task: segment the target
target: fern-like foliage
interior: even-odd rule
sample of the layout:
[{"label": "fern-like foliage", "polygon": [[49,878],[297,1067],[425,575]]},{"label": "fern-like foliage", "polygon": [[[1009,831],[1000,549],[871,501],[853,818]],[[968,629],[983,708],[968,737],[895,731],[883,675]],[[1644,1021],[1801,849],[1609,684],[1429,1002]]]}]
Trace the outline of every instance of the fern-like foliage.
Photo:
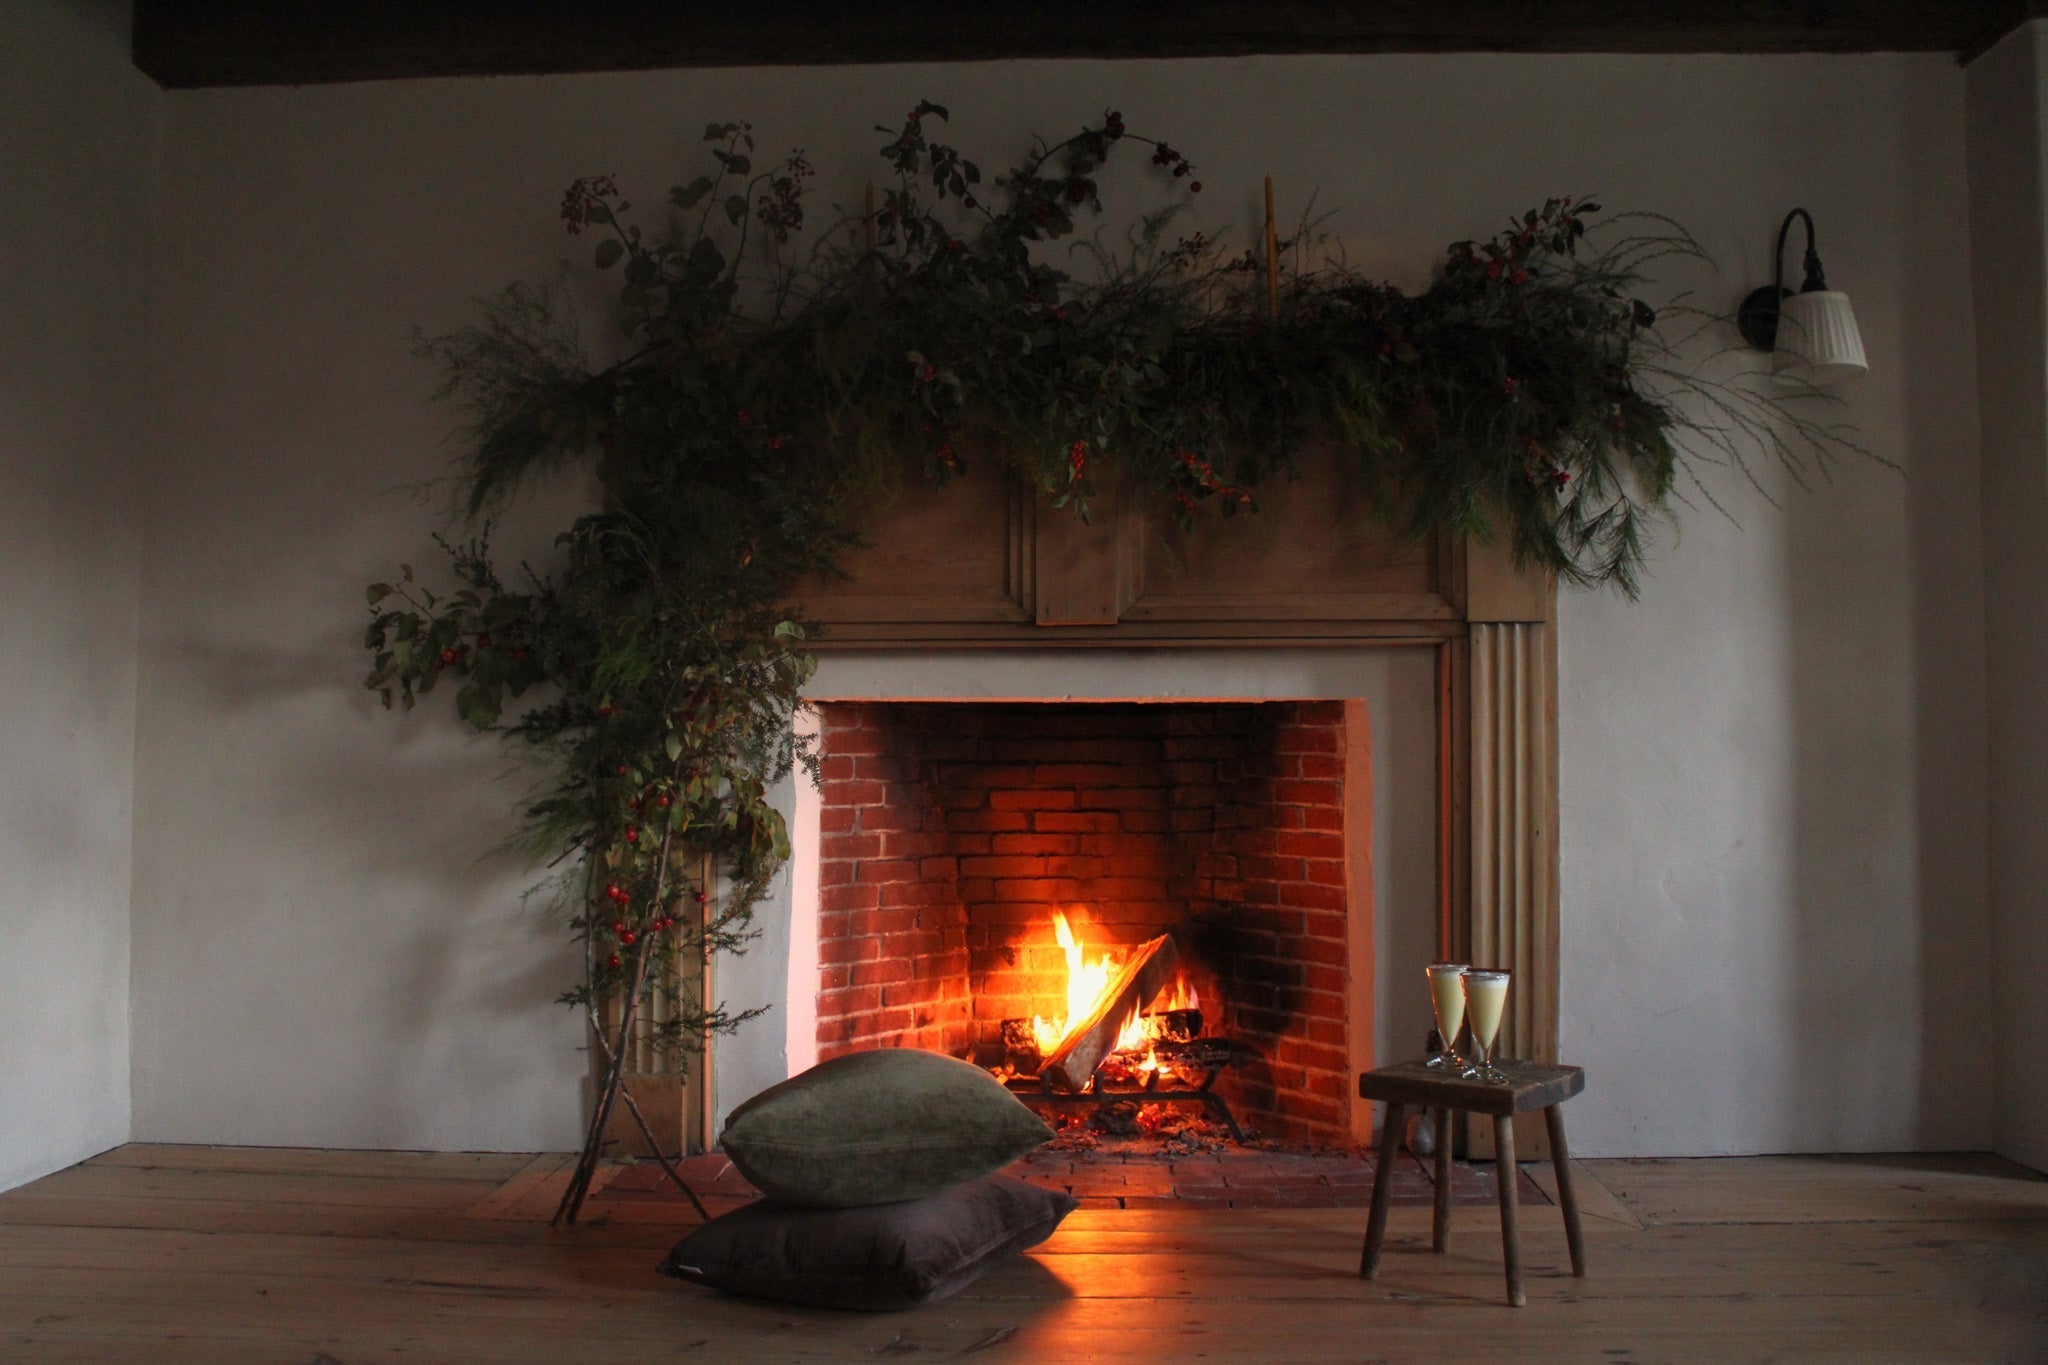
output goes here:
[{"label": "fern-like foliage", "polygon": [[[1636,588],[1650,524],[1667,513],[1685,460],[1679,434],[1696,431],[1712,458],[1848,448],[1841,432],[1738,385],[1711,384],[1675,362],[1640,291],[1656,262],[1702,251],[1671,221],[1561,197],[1512,219],[1493,237],[1452,244],[1426,290],[1411,294],[1334,264],[1305,267],[1306,237],[1284,244],[1275,278],[1264,260],[1174,232],[1175,208],[1146,216],[1120,245],[1077,236],[1078,223],[1101,210],[1099,171],[1113,157],[1140,155],[1184,193],[1202,189],[1191,161],[1164,141],[1133,134],[1115,112],[994,177],[929,132],[947,111],[927,102],[878,134],[892,181],[872,206],[805,237],[807,164],[800,153],[759,166],[747,124],[707,127],[708,172],[671,191],[657,226],[641,226],[609,176],[576,181],[561,205],[567,230],[594,240],[593,268],[616,273],[624,358],[594,365],[554,286],[512,286],[469,329],[422,343],[470,417],[459,491],[469,516],[486,519],[536,477],[579,462],[595,466],[604,499],[560,535],[558,568],[508,587],[482,538],[450,547],[455,589],[437,597],[413,578],[371,586],[370,685],[395,705],[452,679],[461,717],[529,747],[545,776],[526,812],[535,853],[578,870],[563,883],[569,922],[588,947],[589,976],[566,999],[662,989],[649,959],[737,946],[788,841],[766,792],[803,758],[790,726],[812,666],[793,593],[849,545],[858,511],[900,478],[950,479],[972,460],[996,460],[1080,516],[1108,484],[1161,500],[1189,530],[1204,516],[1256,511],[1258,491],[1312,445],[1335,446],[1358,465],[1385,519],[1412,534],[1506,535],[1519,558],[1574,583]],[[677,1040],[733,1023],[712,1001],[672,1000],[664,1013]],[[724,868],[713,886],[693,872],[707,856]]]}]

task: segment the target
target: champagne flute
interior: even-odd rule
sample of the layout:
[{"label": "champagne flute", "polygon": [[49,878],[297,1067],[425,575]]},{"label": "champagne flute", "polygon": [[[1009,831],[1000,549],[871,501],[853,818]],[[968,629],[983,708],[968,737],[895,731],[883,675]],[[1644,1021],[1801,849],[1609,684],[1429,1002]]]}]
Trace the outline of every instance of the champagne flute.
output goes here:
[{"label": "champagne flute", "polygon": [[1504,1012],[1504,1003],[1511,977],[1510,971],[1471,969],[1460,975],[1477,1063],[1466,1069],[1461,1075],[1493,1084],[1508,1084],[1510,1078],[1492,1063],[1490,1055]]},{"label": "champagne flute", "polygon": [[1435,963],[1427,968],[1439,1044],[1439,1051],[1425,1062],[1426,1067],[1441,1070],[1463,1069],[1464,1063],[1455,1050],[1455,1042],[1465,1017],[1465,1000],[1460,978],[1468,969],[1468,965],[1460,963]]}]

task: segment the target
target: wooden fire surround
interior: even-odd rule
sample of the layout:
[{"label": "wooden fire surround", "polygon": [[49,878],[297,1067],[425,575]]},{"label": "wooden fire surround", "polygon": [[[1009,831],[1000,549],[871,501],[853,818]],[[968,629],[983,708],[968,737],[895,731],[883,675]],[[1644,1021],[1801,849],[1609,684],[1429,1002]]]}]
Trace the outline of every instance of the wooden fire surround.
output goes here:
[{"label": "wooden fire surround", "polygon": [[1517,570],[1501,545],[1405,541],[1368,515],[1362,492],[1334,452],[1304,461],[1301,480],[1264,491],[1257,515],[1206,521],[1190,536],[1130,499],[1098,498],[1089,523],[1041,503],[989,464],[944,489],[910,485],[873,519],[869,547],[847,557],[847,579],[811,585],[798,599],[829,629],[820,649],[1352,646],[1381,645],[1432,649],[1437,661],[1439,938],[1445,957],[1513,968],[1517,982],[1503,1029],[1504,1056],[1557,1061],[1559,923],[1554,588],[1546,576]]}]

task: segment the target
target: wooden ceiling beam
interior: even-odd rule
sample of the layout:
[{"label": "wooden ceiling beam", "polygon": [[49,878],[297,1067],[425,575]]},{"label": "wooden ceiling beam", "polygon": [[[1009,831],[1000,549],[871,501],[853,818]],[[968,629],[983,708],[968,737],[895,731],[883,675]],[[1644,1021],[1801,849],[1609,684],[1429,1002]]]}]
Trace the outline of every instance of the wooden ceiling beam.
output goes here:
[{"label": "wooden ceiling beam", "polygon": [[885,0],[758,0],[738,6],[681,0],[612,0],[604,5],[566,5],[557,0],[135,0],[132,58],[140,69],[168,88],[313,83],[422,77],[729,66],[847,64],[1045,58],[1155,58],[1299,53],[1558,52],[1670,53],[1939,51],[1971,56],[2041,7],[2041,0],[1546,0],[1104,0],[1088,4],[1067,0],[961,0],[936,8]]}]

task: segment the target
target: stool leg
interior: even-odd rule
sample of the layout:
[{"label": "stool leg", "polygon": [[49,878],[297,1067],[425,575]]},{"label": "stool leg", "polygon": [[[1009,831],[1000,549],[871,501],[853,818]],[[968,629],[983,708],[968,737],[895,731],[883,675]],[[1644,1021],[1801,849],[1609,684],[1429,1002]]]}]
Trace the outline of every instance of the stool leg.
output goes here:
[{"label": "stool leg", "polygon": [[1451,1137],[1449,1119],[1451,1111],[1448,1107],[1438,1107],[1435,1111],[1436,1135],[1433,1227],[1432,1232],[1432,1250],[1440,1254],[1447,1251],[1451,1201],[1450,1174],[1450,1159]]},{"label": "stool leg", "polygon": [[1512,1116],[1495,1116],[1498,1190],[1508,1297],[1512,1305],[1519,1307],[1526,1304],[1519,1240],[1518,1215],[1518,1166],[1516,1162]]},{"label": "stool leg", "polygon": [[1572,1267],[1574,1276],[1582,1277],[1586,1274],[1580,1217],[1573,1188],[1563,1125],[1558,1105],[1545,1107],[1544,1112]]},{"label": "stool leg", "polygon": [[1394,1162],[1405,1114],[1405,1105],[1400,1102],[1387,1102],[1366,1235],[1359,1272],[1363,1278],[1373,1279],[1379,1261],[1387,1222]]}]

